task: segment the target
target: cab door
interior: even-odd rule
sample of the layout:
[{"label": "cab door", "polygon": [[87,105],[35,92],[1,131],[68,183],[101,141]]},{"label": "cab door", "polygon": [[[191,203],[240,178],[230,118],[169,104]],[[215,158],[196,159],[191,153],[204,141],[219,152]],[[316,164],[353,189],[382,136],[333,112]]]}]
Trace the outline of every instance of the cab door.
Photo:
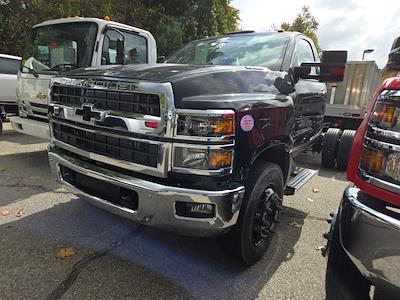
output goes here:
[{"label": "cab door", "polygon": [[[295,110],[295,121],[292,133],[294,143],[293,154],[295,155],[307,149],[319,135],[322,130],[325,107],[326,87],[325,83],[321,83],[314,79],[300,79],[295,85],[295,94],[294,98]],[[292,68],[298,66],[302,63],[319,62],[319,58],[316,50],[312,43],[305,36],[300,36],[297,40],[292,59]],[[318,68],[312,68],[311,74],[319,72]]]}]

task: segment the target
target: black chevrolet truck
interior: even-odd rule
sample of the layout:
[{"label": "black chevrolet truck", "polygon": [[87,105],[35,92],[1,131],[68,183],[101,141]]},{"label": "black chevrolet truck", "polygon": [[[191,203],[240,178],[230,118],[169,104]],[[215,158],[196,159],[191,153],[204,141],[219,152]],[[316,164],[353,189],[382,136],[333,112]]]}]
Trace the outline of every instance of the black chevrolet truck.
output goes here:
[{"label": "black chevrolet truck", "polygon": [[325,106],[326,82],[342,80],[347,55],[345,51],[324,51],[320,59],[312,41],[301,33],[285,32],[264,33],[242,32],[191,42],[176,51],[161,64],[151,65],[106,66],[73,70],[69,75],[52,79],[50,91],[50,119],[51,141],[49,145],[49,159],[52,170],[59,181],[84,199],[111,212],[147,225],[188,235],[203,236],[222,235],[223,245],[248,264],[252,264],[262,256],[269,244],[280,214],[285,186],[291,174],[294,156],[308,148],[321,133]]}]

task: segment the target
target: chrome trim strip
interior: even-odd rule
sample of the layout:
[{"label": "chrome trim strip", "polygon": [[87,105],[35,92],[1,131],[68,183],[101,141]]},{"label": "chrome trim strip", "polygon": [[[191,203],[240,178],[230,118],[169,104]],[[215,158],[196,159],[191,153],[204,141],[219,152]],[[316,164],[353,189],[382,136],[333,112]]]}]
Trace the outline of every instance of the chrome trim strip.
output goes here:
[{"label": "chrome trim strip", "polygon": [[383,180],[372,176],[368,174],[364,173],[366,172],[362,170],[359,170],[360,174],[366,182],[370,183],[370,184],[389,191],[398,194],[400,194],[400,186]]},{"label": "chrome trim strip", "polygon": [[366,146],[372,145],[373,146],[383,149],[396,151],[400,152],[400,146],[384,142],[373,139],[367,136],[365,138],[365,142]]},{"label": "chrome trim strip", "polygon": [[380,212],[379,212],[357,200],[358,196],[357,198],[358,189],[356,188],[349,187],[346,191],[348,193],[347,196],[353,206],[357,209],[366,213],[371,217],[379,221],[384,223],[389,226],[398,230],[400,230],[400,220],[398,220]]},{"label": "chrome trim strip", "polygon": [[375,126],[371,126],[370,124],[370,127],[372,131],[372,133],[380,136],[389,138],[398,139],[400,140],[400,132],[397,132],[390,130],[383,129]]}]

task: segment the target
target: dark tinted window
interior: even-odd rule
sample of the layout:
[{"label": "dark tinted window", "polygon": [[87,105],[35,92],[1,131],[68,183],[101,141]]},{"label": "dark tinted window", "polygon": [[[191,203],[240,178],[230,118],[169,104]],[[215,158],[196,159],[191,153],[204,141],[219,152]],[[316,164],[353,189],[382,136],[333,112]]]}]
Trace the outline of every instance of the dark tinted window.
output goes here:
[{"label": "dark tinted window", "polygon": [[283,33],[271,33],[269,34],[245,34],[229,35],[221,37],[201,40],[189,43],[168,57],[165,62],[172,63],[185,64],[208,65],[229,65],[258,66],[267,67],[273,70],[279,70],[281,66],[286,47],[289,40],[289,36]]},{"label": "dark tinted window", "polygon": [[13,59],[3,58],[0,57],[0,73],[5,74],[11,74],[16,75],[18,72],[20,64],[20,61],[18,60]]}]

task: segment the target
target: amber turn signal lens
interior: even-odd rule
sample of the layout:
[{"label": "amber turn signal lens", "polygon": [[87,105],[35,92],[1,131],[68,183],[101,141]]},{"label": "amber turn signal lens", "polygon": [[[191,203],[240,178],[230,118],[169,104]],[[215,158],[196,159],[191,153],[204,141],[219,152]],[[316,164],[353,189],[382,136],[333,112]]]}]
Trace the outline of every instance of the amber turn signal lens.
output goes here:
[{"label": "amber turn signal lens", "polygon": [[220,119],[218,120],[212,120],[210,125],[211,129],[212,132],[216,134],[233,134],[234,130],[234,128],[233,119],[229,119],[223,120],[224,119]]},{"label": "amber turn signal lens", "polygon": [[391,125],[394,119],[395,112],[396,110],[396,106],[392,104],[388,103],[377,103],[374,110],[373,115],[373,121],[379,123],[383,123],[387,125]]},{"label": "amber turn signal lens", "polygon": [[232,158],[232,152],[230,151],[210,151],[209,156],[209,163],[210,167],[215,168],[222,168],[229,167],[231,166]]},{"label": "amber turn signal lens", "polygon": [[364,170],[373,172],[378,173],[381,171],[384,163],[384,155],[383,153],[379,151],[366,148],[363,148],[361,154],[360,165]]}]

